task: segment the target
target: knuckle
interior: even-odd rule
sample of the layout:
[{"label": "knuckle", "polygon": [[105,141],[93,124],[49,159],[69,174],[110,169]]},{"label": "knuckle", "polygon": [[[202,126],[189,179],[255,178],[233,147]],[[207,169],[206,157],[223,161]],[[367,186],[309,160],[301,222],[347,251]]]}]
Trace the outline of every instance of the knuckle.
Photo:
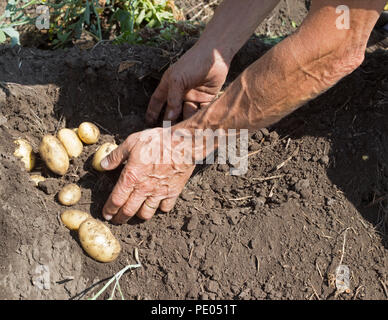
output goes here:
[{"label": "knuckle", "polygon": [[117,194],[113,194],[111,198],[111,203],[112,201],[113,206],[118,207],[120,207],[125,203],[126,199],[124,199],[121,195]]},{"label": "knuckle", "polygon": [[136,213],[132,206],[130,205],[125,205],[124,207],[123,205],[122,212],[125,216],[130,217],[134,216],[135,212]]},{"label": "knuckle", "polygon": [[160,210],[166,213],[172,210],[175,205],[175,203],[176,199],[166,199],[162,201],[160,208]]},{"label": "knuckle", "polygon": [[116,163],[119,159],[119,152],[117,150],[113,150],[112,152],[108,154],[107,159],[109,163]]}]

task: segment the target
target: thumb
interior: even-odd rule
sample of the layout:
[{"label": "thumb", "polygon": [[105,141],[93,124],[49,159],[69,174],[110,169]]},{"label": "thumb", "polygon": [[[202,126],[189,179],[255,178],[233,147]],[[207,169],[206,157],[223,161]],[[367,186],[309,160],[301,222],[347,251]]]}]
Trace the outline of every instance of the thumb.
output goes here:
[{"label": "thumb", "polygon": [[175,82],[174,86],[170,86],[170,89],[168,93],[167,103],[167,107],[165,113],[164,120],[167,121],[173,121],[177,120],[180,115],[182,111],[182,106],[184,93],[184,89],[180,82],[179,83]]},{"label": "thumb", "polygon": [[130,147],[129,149],[128,144],[126,141],[123,143],[115,149],[107,156],[100,162],[102,169],[107,170],[111,170],[115,169],[123,162],[128,158]]}]

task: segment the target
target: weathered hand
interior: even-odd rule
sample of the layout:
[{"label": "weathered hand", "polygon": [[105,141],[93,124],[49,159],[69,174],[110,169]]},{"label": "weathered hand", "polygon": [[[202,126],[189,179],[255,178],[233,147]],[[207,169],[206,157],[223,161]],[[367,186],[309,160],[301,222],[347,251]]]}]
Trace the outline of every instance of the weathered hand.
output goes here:
[{"label": "weathered hand", "polygon": [[183,118],[186,119],[193,115],[199,108],[209,105],[217,95],[225,81],[229,67],[229,63],[225,61],[216,51],[210,53],[208,49],[203,49],[199,46],[194,46],[173,65],[164,74],[159,85],[152,96],[147,110],[146,119],[149,124],[155,124],[164,106],[166,105],[164,120],[176,121],[183,111]]},{"label": "weathered hand", "polygon": [[103,209],[103,215],[105,219],[117,224],[125,223],[136,214],[140,218],[146,220],[151,219],[158,208],[166,213],[174,207],[176,200],[193,171],[195,166],[191,164],[178,163],[174,162],[174,157],[161,159],[161,154],[167,154],[173,148],[163,144],[163,133],[170,134],[167,128],[156,128],[130,135],[124,142],[107,157],[101,161],[101,166],[106,170],[112,170],[118,167],[122,162],[127,161],[125,166],[117,183],[107,201]]}]

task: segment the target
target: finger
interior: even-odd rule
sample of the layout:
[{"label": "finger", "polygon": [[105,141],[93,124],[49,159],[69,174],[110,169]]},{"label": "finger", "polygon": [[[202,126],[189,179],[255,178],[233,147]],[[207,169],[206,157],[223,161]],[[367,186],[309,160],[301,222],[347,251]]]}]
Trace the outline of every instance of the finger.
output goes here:
[{"label": "finger", "polygon": [[168,212],[172,210],[175,205],[176,201],[178,197],[173,197],[175,198],[169,198],[162,200],[159,206],[160,210],[164,212]]},{"label": "finger", "polygon": [[137,216],[141,219],[146,220],[150,220],[154,215],[159,206],[160,202],[160,200],[155,198],[150,197],[146,199],[137,214]]},{"label": "finger", "polygon": [[200,109],[208,107],[210,104],[211,106],[211,102],[204,102],[206,103],[201,103],[200,105]]},{"label": "finger", "polygon": [[129,197],[126,203],[120,209],[117,214],[113,217],[112,222],[115,224],[121,224],[125,223],[137,213],[143,204],[146,199],[145,195],[137,191],[134,191]]},{"label": "finger", "polygon": [[129,154],[129,143],[126,141],[120,145],[101,161],[100,166],[105,170],[112,170],[116,168],[124,161],[128,158]]},{"label": "finger", "polygon": [[185,100],[188,101],[195,101],[201,103],[207,103],[210,101],[214,100],[215,96],[215,94],[213,93],[207,93],[203,91],[201,91],[197,88],[198,89],[192,89],[188,91],[185,95]]},{"label": "finger", "polygon": [[185,102],[183,108],[183,118],[184,120],[189,118],[196,113],[199,109],[199,105],[193,102]]},{"label": "finger", "polygon": [[164,118],[165,121],[173,121],[177,120],[180,115],[182,111],[182,106],[184,93],[184,89],[182,85],[182,83],[177,80],[170,80],[174,82],[170,85],[170,89],[168,93],[166,110]]},{"label": "finger", "polygon": [[106,220],[111,220],[115,214],[116,215],[119,210],[127,201],[134,188],[134,186],[137,180],[137,176],[130,167],[128,163],[124,168],[113,190],[105,204],[103,210],[103,215]]},{"label": "finger", "polygon": [[167,102],[168,90],[168,86],[167,77],[168,76],[164,75],[161,81],[151,97],[146,113],[146,122],[151,125],[155,124],[159,117],[160,113],[163,108],[164,104]]}]

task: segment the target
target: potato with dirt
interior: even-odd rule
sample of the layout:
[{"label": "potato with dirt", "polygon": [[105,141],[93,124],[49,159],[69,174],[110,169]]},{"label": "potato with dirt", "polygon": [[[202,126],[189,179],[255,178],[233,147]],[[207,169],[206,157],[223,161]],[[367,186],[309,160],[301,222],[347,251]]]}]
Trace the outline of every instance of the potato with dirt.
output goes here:
[{"label": "potato with dirt", "polygon": [[94,259],[100,262],[111,262],[115,260],[118,256],[121,250],[120,242],[114,237],[109,228],[101,222],[93,218],[89,218],[83,222],[80,226],[78,231],[80,242],[83,248],[87,253],[90,256]]},{"label": "potato with dirt", "polygon": [[100,132],[97,126],[90,122],[82,122],[77,131],[79,138],[86,144],[92,144],[96,143],[99,139],[100,135]]},{"label": "potato with dirt", "polygon": [[32,175],[31,174],[30,179],[34,184],[36,186],[40,185],[39,184],[39,182],[42,182],[46,180],[47,179],[40,175]]},{"label": "potato with dirt", "polygon": [[26,171],[30,172],[34,167],[35,166],[36,158],[34,153],[32,147],[29,142],[23,139],[19,139],[14,141],[14,142],[17,146],[14,152],[14,156],[20,159],[23,163],[26,170]]},{"label": "potato with dirt", "polygon": [[77,158],[82,153],[83,149],[83,145],[77,133],[73,130],[65,128],[62,129],[57,133],[58,140],[62,143],[66,150],[69,157],[73,158]]},{"label": "potato with dirt", "polygon": [[94,169],[100,172],[106,171],[101,167],[101,161],[119,146],[114,143],[107,142],[109,143],[105,143],[99,147],[95,154],[93,158],[92,165]]},{"label": "potato with dirt", "polygon": [[65,148],[59,140],[55,137],[51,135],[45,135],[43,138],[41,143],[39,147],[39,152],[42,159],[50,170],[55,173],[59,175],[64,175],[67,171],[69,167],[69,158]]},{"label": "potato with dirt", "polygon": [[62,205],[71,206],[79,202],[79,201],[81,197],[81,191],[80,187],[75,184],[67,184],[58,194],[58,199],[59,201]]},{"label": "potato with dirt", "polygon": [[66,227],[70,230],[74,230],[77,231],[82,223],[89,218],[91,218],[90,214],[86,212],[74,209],[70,209],[72,210],[67,210],[62,213],[61,216],[61,220]]}]

